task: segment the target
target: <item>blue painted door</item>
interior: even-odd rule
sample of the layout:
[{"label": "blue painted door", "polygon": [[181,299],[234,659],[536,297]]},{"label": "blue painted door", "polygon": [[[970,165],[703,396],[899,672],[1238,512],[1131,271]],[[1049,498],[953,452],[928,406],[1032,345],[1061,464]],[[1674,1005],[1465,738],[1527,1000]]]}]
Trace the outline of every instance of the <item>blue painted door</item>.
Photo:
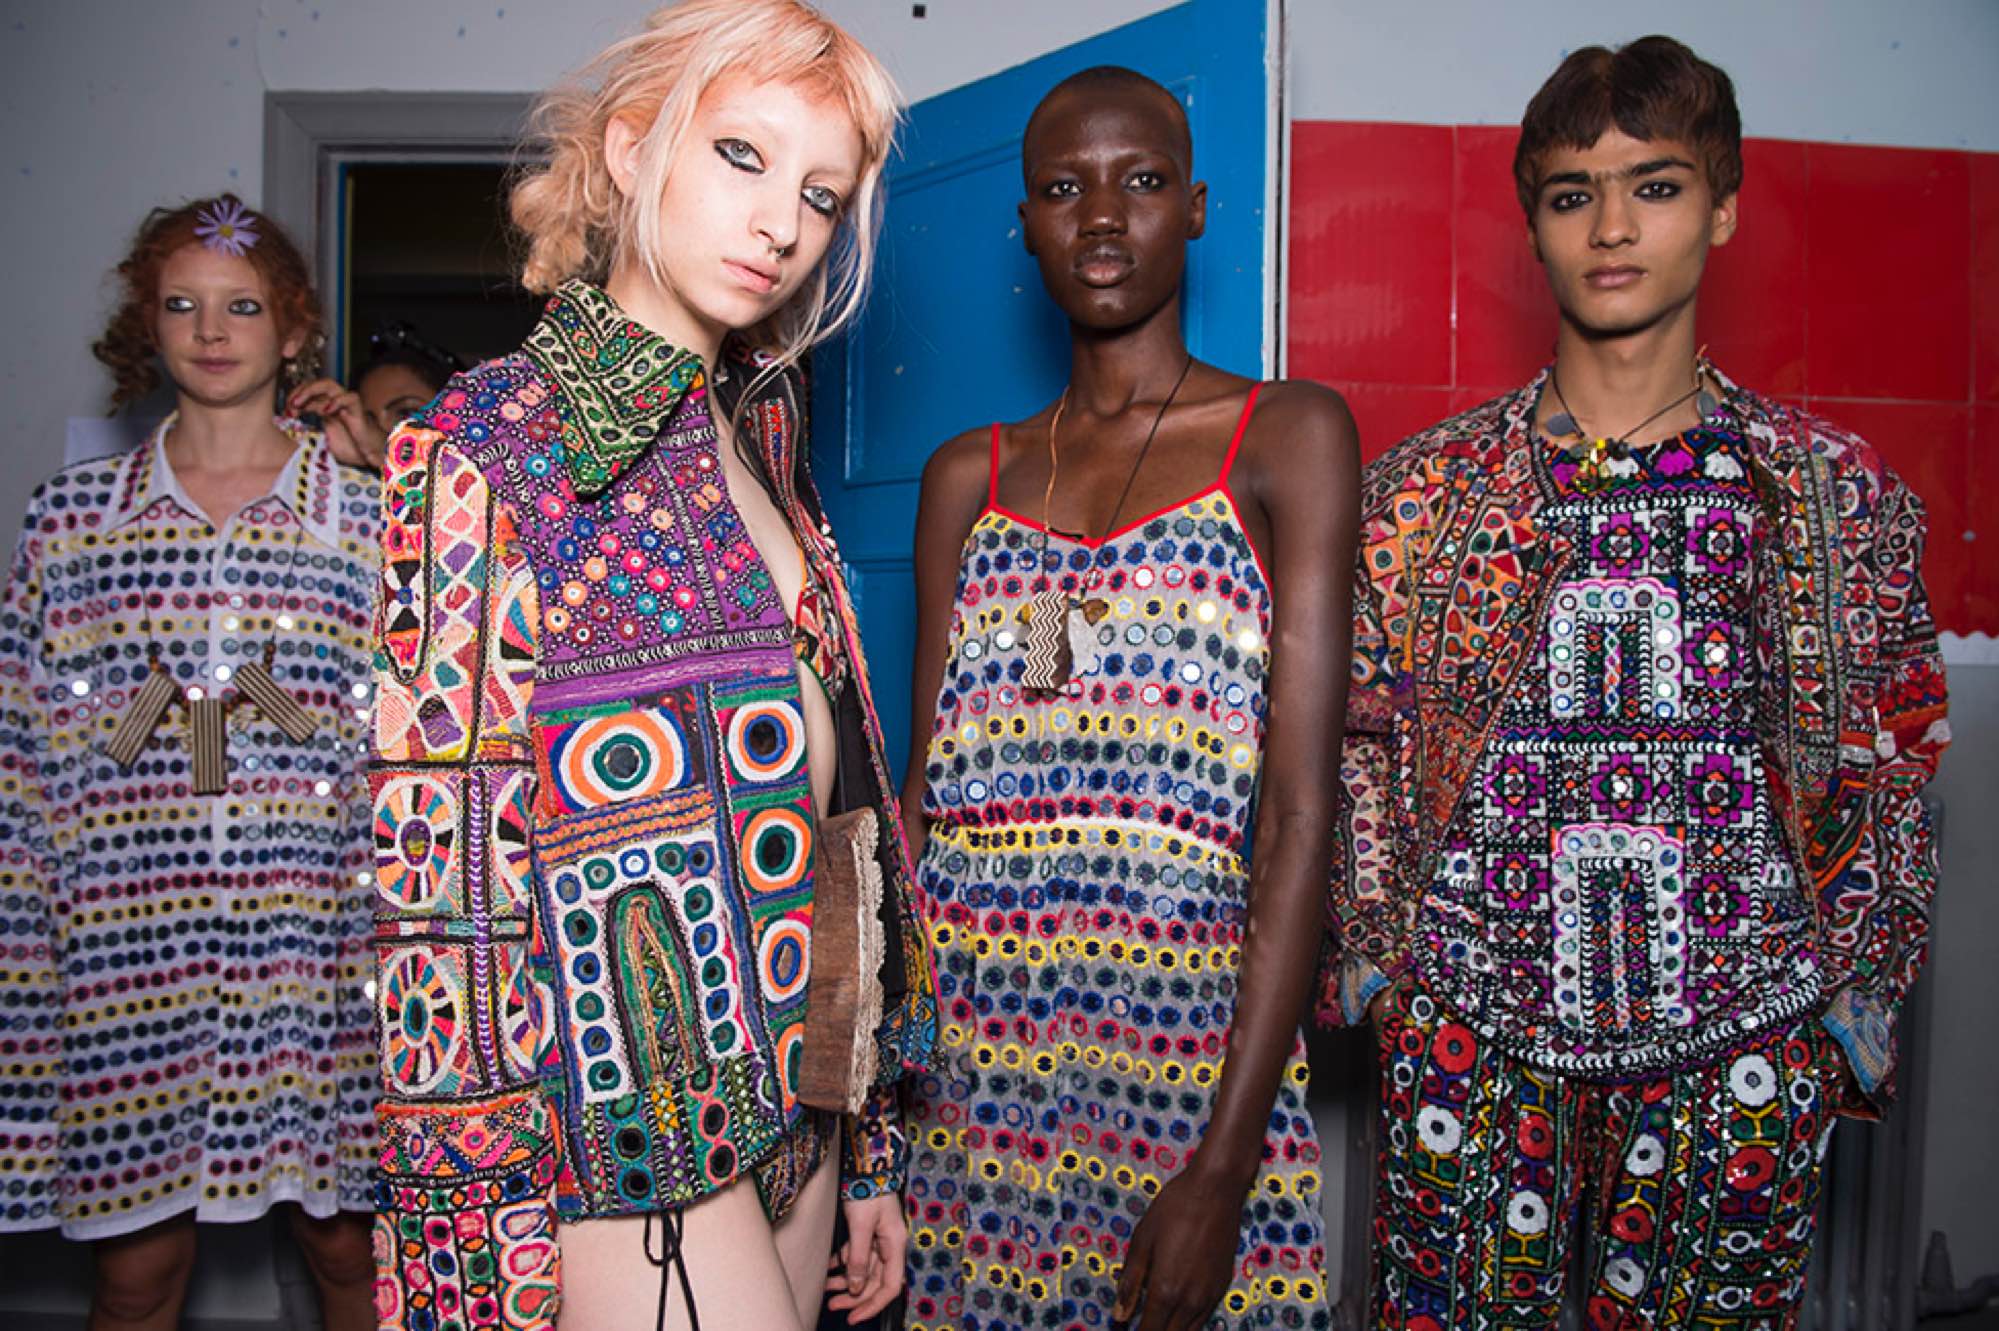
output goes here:
[{"label": "blue painted door", "polygon": [[846,560],[891,756],[899,770],[907,748],[914,612],[911,546],[922,466],[938,443],[973,425],[1030,414],[1058,394],[1066,374],[1067,334],[1018,236],[1020,132],[1038,99],[1066,75],[1097,64],[1127,65],[1156,78],[1183,100],[1193,129],[1196,177],[1209,183],[1208,227],[1190,254],[1184,315],[1187,340],[1196,356],[1254,378],[1269,373],[1268,313],[1273,309],[1266,193],[1272,133],[1265,0],[1194,0],[915,105],[889,176],[887,208],[872,300],[853,331],[814,355],[812,445],[815,473]]}]

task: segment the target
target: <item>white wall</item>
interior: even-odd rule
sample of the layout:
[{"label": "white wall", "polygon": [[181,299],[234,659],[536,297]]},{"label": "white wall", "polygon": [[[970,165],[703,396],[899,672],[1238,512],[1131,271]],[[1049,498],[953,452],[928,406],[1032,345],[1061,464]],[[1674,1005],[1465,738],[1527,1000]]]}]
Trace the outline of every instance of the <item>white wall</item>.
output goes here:
[{"label": "white wall", "polygon": [[1589,44],[1620,44],[1654,31],[1676,36],[1731,74],[1747,132],[1761,137],[1980,150],[1999,150],[1999,5],[1987,0],[1915,0],[1897,5],[1865,0],[1681,0],[1669,6],[1618,0],[1511,0],[1501,5],[1468,0],[1296,0],[1288,6],[1293,114],[1299,118],[1447,124],[1516,124],[1531,94],[1569,51]]},{"label": "white wall", "polygon": [[[101,413],[109,380],[88,351],[107,313],[111,290],[106,278],[148,207],[232,188],[254,204],[260,191],[264,95],[268,90],[523,91],[545,86],[639,23],[647,0],[187,0],[5,0],[0,15],[0,240],[13,318],[0,322],[0,459],[0,523],[8,548],[32,487],[61,463],[66,418]],[[931,0],[920,20],[905,0],[825,0],[821,6],[879,54],[914,101],[1164,8],[1170,0]]]}]

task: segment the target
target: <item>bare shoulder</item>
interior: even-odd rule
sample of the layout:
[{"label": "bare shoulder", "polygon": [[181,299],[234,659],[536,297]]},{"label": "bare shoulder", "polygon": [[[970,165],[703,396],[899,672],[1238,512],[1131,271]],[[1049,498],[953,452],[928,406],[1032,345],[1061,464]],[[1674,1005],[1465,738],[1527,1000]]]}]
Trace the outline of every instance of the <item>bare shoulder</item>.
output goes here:
[{"label": "bare shoulder", "polygon": [[939,487],[947,491],[955,491],[970,484],[983,491],[991,459],[991,426],[982,426],[967,430],[943,443],[933,451],[923,470],[923,484],[925,488]]},{"label": "bare shoulder", "polygon": [[987,492],[991,458],[991,429],[987,426],[973,428],[949,439],[935,449],[922,470],[921,491],[926,502],[956,508],[983,502]]},{"label": "bare shoulder", "polygon": [[1302,475],[1353,476],[1358,472],[1358,434],[1351,414],[1341,394],[1319,383],[1303,380],[1277,380],[1264,383],[1243,440],[1240,462],[1260,477],[1295,480]]}]

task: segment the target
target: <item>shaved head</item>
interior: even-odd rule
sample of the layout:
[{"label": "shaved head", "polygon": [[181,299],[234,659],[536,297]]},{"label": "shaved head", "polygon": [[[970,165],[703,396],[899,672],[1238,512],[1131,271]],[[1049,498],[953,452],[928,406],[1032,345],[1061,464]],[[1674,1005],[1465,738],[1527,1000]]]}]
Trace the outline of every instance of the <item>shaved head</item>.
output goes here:
[{"label": "shaved head", "polygon": [[1043,97],[1032,112],[1023,135],[1022,151],[1024,172],[1029,171],[1037,153],[1039,132],[1055,117],[1102,104],[1149,105],[1163,113],[1169,141],[1162,145],[1191,180],[1193,151],[1189,123],[1178,97],[1154,79],[1126,67],[1106,65],[1087,68],[1063,79]]}]

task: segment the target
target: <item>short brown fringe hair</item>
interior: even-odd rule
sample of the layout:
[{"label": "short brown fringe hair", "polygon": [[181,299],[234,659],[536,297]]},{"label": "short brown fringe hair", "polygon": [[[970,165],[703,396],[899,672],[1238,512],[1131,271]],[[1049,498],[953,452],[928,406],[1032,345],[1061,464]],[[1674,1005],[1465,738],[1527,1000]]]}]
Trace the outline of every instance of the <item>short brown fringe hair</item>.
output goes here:
[{"label": "short brown fringe hair", "polygon": [[1680,140],[1693,148],[1701,160],[1709,187],[1718,201],[1737,193],[1742,183],[1741,124],[1732,84],[1726,73],[1671,37],[1651,34],[1615,50],[1593,45],[1572,52],[1534,95],[1524,114],[1513,169],[1518,199],[1530,222],[1534,214],[1544,159],[1555,148],[1587,149],[1613,126],[1636,140]]},{"label": "short brown fringe hair", "polygon": [[278,224],[266,214],[248,208],[231,192],[171,208],[154,208],[141,223],[129,254],[115,269],[120,285],[119,301],[101,337],[92,346],[93,353],[114,376],[109,408],[113,414],[148,395],[162,382],[155,333],[160,273],[167,258],[187,245],[203,243],[196,233],[204,214],[234,208],[243,210],[259,238],[243,255],[262,278],[281,339],[304,327],[309,333],[298,355],[286,362],[283,387],[290,388],[316,373],[324,349],[323,314],[305,258]]},{"label": "short brown fringe hair", "polygon": [[[839,219],[842,232],[816,274],[785,307],[747,334],[749,341],[789,364],[855,316],[863,303],[879,227],[883,170],[899,117],[897,91],[885,68],[849,34],[800,0],[683,0],[652,12],[641,31],[612,45],[572,80],[542,96],[531,118],[522,156],[543,158],[516,178],[510,197],[511,218],[528,243],[521,280],[530,291],[548,293],[573,276],[602,283],[619,255],[632,251],[657,278],[660,253],[672,240],[660,234],[659,208],[669,168],[702,97],[717,80],[738,73],[764,83],[794,85],[835,100],[846,108],[862,140],[862,173],[852,200]],[[645,127],[636,197],[623,199],[613,184],[604,156],[604,130],[618,116]]]}]

